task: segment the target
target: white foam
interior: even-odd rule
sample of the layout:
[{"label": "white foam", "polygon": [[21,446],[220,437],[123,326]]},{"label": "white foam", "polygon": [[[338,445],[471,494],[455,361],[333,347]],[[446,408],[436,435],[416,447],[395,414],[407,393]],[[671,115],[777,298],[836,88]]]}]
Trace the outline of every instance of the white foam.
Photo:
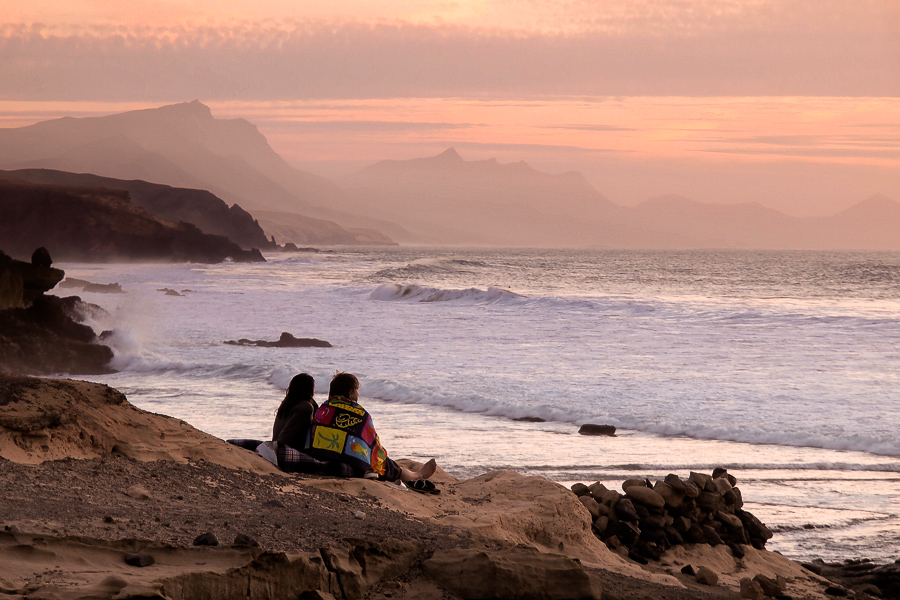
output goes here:
[{"label": "white foam", "polygon": [[392,283],[381,285],[371,292],[370,299],[384,301],[442,302],[462,301],[476,303],[492,303],[513,301],[523,298],[523,296],[501,288],[490,286],[485,291],[477,288],[459,289],[440,289],[421,286],[417,284],[403,284]]}]

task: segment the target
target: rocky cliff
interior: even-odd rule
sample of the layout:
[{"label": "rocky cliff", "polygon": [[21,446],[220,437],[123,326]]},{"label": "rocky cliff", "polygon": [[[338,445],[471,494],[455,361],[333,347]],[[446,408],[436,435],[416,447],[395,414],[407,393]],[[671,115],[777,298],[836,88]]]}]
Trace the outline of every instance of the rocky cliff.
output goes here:
[{"label": "rocky cliff", "polygon": [[230,206],[210,192],[203,190],[175,187],[138,180],[125,180],[82,173],[73,173],[48,169],[24,169],[13,171],[0,171],[0,178],[32,183],[128,191],[131,202],[157,217],[174,222],[183,221],[195,225],[205,233],[224,236],[246,249],[257,248],[264,250],[274,247],[257,221],[246,211],[237,204]]},{"label": "rocky cliff", "polygon": [[0,237],[7,252],[14,256],[25,256],[36,246],[45,246],[57,260],[78,261],[111,261],[120,260],[220,262],[228,258],[238,261],[265,261],[258,249],[247,251],[225,237],[204,233],[194,225],[183,222],[176,223],[158,218],[132,203],[126,191],[97,188],[35,184],[0,179]]},{"label": "rocky cliff", "polygon": [[81,323],[91,307],[75,296],[64,298],[43,294],[55,286],[65,276],[63,271],[52,267],[49,253],[42,247],[33,253],[31,263],[15,260],[0,251],[0,372],[12,372],[37,374],[66,373],[94,374],[112,372],[109,363],[113,356],[112,349],[97,342],[97,336],[91,328]]}]

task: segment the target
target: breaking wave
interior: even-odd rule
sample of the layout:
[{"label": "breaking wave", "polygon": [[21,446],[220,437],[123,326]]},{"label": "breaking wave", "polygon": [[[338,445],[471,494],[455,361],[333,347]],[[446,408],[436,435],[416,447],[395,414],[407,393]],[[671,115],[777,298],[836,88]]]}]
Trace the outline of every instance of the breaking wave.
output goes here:
[{"label": "breaking wave", "polygon": [[476,288],[460,289],[441,289],[422,286],[415,284],[382,284],[370,293],[370,299],[382,301],[439,302],[454,301],[467,301],[473,303],[493,303],[515,301],[525,297],[508,290],[492,286],[484,290]]}]

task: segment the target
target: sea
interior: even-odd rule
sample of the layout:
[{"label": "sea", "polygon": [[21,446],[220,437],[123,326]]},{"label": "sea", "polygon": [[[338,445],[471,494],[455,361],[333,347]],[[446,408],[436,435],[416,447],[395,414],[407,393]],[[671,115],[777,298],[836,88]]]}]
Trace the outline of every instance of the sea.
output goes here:
[{"label": "sea", "polygon": [[[447,473],[465,479],[498,469],[509,469],[565,484],[600,482],[617,489],[629,477],[654,479],[723,467],[736,477],[747,508],[776,533],[766,546],[796,560],[868,558],[882,563],[897,559],[900,546],[900,253],[779,251],[649,251],[386,247],[345,247],[312,252],[266,254],[266,263],[176,264],[61,264],[69,277],[122,285],[123,294],[78,293],[104,309],[89,320],[97,331],[110,330],[116,374],[87,377],[121,389],[135,406],[181,419],[220,438],[270,438],[274,413],[292,376],[303,371],[315,376],[320,401],[335,371],[355,372],[361,382],[361,402],[371,413],[389,455],[422,461],[433,456]],[[274,348],[225,344],[229,340],[277,340],[282,332],[329,341],[333,348]],[[615,425],[615,437],[580,436],[579,426],[586,423]]]}]

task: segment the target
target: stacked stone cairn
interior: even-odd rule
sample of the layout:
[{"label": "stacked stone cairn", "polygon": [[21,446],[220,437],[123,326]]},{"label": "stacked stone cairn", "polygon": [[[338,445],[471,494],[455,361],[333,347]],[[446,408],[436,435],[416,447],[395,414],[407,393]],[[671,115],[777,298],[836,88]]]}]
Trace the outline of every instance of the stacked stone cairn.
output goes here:
[{"label": "stacked stone cairn", "polygon": [[757,517],[742,509],[743,501],[736,479],[723,468],[716,468],[711,475],[692,472],[686,480],[674,474],[667,475],[664,480],[651,484],[650,480],[628,479],[622,485],[624,494],[608,489],[600,481],[589,486],[578,482],[571,488],[593,517],[593,531],[609,548],[642,564],[659,559],[670,546],[691,543],[703,543],[713,545],[727,544],[737,558],[745,556],[741,545],[750,545],[761,550],[773,534]]}]

